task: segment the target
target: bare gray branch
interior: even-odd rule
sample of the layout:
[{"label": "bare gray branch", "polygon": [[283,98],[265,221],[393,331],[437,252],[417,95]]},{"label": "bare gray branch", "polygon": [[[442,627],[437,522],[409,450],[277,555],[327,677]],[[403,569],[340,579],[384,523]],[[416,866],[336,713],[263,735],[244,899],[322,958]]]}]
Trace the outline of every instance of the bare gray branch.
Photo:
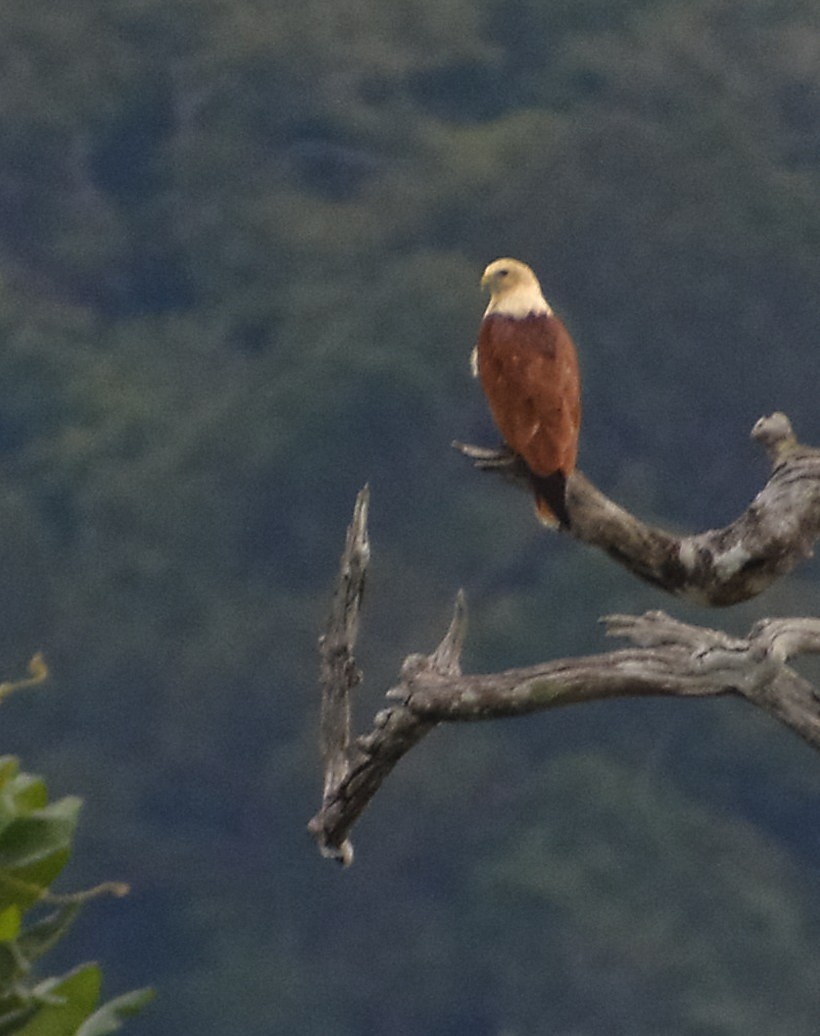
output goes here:
[{"label": "bare gray branch", "polygon": [[[357,496],[352,522],[348,529],[326,633],[319,639],[321,696],[320,743],[325,770],[324,799],[328,801],[349,775],[350,755],[351,694],[362,678],[356,663],[354,651],[358,633],[360,612],[370,554],[367,524],[369,504],[369,489],[366,485]],[[340,842],[328,854],[348,862],[352,862],[352,846]]]},{"label": "bare gray branch", "polygon": [[[820,531],[820,450],[798,444],[786,415],[777,412],[756,422],[751,436],[765,448],[773,467],[769,480],[745,511],[727,527],[679,537],[644,523],[609,499],[578,471],[569,477],[566,502],[570,520],[569,533],[580,541],[598,547],[638,577],[669,592],[701,604],[724,606],[751,599],[810,555]],[[480,470],[491,470],[522,486],[529,487],[529,476],[521,460],[505,449],[494,450],[454,443]]]},{"label": "bare gray branch", "polygon": [[308,826],[323,853],[349,865],[353,855],[349,831],[398,761],[440,722],[469,722],[514,716],[576,703],[626,696],[741,697],[768,713],[820,750],[820,694],[787,665],[790,658],[801,653],[820,653],[820,620],[809,618],[767,619],[757,623],[746,638],[731,637],[721,631],[689,625],[657,611],[638,616],[615,615],[605,618],[608,634],[632,641],[632,647],[597,655],[559,660],[493,674],[463,675],[459,659],[467,624],[464,596],[459,591],[451,624],[440,645],[429,655],[411,654],[403,663],[398,683],[387,691],[388,705],[374,717],[372,730],[350,742],[350,694],[360,677],[352,656],[367,562],[366,497],[360,497],[343,556],[327,634],[321,639],[323,696],[322,737],[325,772],[323,806]]}]

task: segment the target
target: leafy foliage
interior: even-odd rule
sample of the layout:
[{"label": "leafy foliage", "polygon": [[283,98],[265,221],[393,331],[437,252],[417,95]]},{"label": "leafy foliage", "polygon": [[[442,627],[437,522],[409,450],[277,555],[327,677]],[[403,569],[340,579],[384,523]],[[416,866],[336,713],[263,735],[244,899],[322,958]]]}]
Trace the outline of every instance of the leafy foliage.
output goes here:
[{"label": "leafy foliage", "polygon": [[[123,907],[123,930],[74,931],[123,983],[139,969],[179,991],[138,1022],[147,1031],[274,1033],[640,1031],[747,1033],[762,967],[791,994],[794,1031],[818,1008],[810,983],[790,983],[792,952],[817,961],[817,935],[787,923],[776,940],[750,922],[749,901],[812,917],[818,908],[817,761],[740,710],[628,703],[523,725],[449,734],[406,763],[362,830],[358,871],[340,880],[320,866],[302,829],[315,800],[314,644],[353,496],[366,480],[372,484],[375,564],[364,627],[368,709],[404,654],[438,642],[454,589],[465,585],[473,616],[467,659],[474,668],[514,665],[598,648],[598,615],[659,606],[658,596],[592,555],[540,534],[523,499],[477,478],[447,448],[451,439],[495,440],[466,363],[481,310],[476,281],[485,262],[507,253],[529,260],[578,340],[585,387],[581,466],[612,495],[652,521],[694,527],[726,522],[751,498],[763,469],[744,437],[760,414],[784,408],[806,441],[819,441],[815,390],[820,205],[818,9],[806,0],[475,0],[266,4],[245,0],[9,0],[0,7],[0,272],[1,658],[11,667],[43,645],[59,676],[59,694],[24,711],[8,704],[4,743],[85,799],[92,814],[75,866],[131,867],[138,891]],[[725,621],[742,629],[759,613],[815,611],[817,572],[811,568]],[[747,881],[745,900],[723,879],[724,912],[711,917],[692,873],[707,855]],[[662,788],[634,852],[616,839],[635,818],[635,789],[657,780]],[[643,882],[670,873],[669,912],[648,917],[639,909],[644,852],[655,862]],[[577,865],[577,889],[552,879],[536,890],[540,854],[562,874]],[[627,989],[628,1021],[600,1021],[616,986]],[[653,849],[663,827],[675,845],[674,859]],[[673,958],[682,944],[688,961],[657,968],[646,957]],[[607,846],[613,838],[634,865],[625,870]],[[517,964],[502,968],[498,939]],[[548,1017],[561,988],[560,1024]]]},{"label": "leafy foliage", "polygon": [[60,977],[36,979],[34,968],[39,959],[59,942],[73,924],[84,903],[102,889],[70,896],[53,895],[51,885],[70,857],[81,800],[70,796],[50,803],[43,779],[20,772],[18,761],[8,756],[0,758],[0,1032],[24,1036],[103,1036],[120,1028],[121,1020],[138,1011],[153,996],[150,990],[135,991],[99,1006],[102,975],[97,964],[86,964]]}]

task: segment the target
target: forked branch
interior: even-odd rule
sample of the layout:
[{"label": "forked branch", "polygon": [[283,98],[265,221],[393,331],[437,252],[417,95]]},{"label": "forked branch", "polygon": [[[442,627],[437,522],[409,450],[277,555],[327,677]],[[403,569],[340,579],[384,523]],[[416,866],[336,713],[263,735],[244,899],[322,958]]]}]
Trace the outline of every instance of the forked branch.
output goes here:
[{"label": "forked branch", "polygon": [[360,494],[348,536],[327,633],[320,641],[322,656],[322,736],[325,771],[324,802],[309,825],[322,853],[348,864],[352,861],[351,828],[400,758],[441,722],[474,721],[522,715],[559,706],[623,696],[740,697],[765,710],[820,750],[820,696],[814,687],[786,664],[796,654],[820,652],[820,618],[768,619],[756,624],[746,638],[733,638],[719,631],[687,625],[657,611],[636,617],[617,615],[606,618],[607,634],[631,641],[632,647],[593,656],[559,660],[493,674],[463,675],[459,661],[466,628],[466,608],[462,593],[458,595],[451,624],[439,647],[430,656],[412,655],[405,660],[397,684],[387,691],[388,706],[376,714],[370,732],[350,740],[350,698],[359,678],[354,652],[364,578],[369,554],[367,546],[367,496]]},{"label": "forked branch", "polygon": [[[688,536],[677,536],[642,522],[608,498],[578,471],[568,480],[566,504],[570,519],[569,533],[580,541],[598,547],[638,577],[677,596],[713,606],[726,606],[750,599],[811,554],[820,530],[820,450],[798,444],[786,415],[777,412],[756,422],[751,436],[766,449],[772,465],[770,479],[743,513],[731,525]],[[454,442],[454,447],[471,459],[479,469],[493,471],[528,489],[530,479],[520,459],[505,449],[492,450]]]}]

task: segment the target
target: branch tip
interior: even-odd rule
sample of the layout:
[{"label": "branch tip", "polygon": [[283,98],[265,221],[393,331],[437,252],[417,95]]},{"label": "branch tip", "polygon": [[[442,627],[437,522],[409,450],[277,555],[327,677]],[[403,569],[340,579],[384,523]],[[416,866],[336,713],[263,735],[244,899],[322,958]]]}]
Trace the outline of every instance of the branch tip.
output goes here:
[{"label": "branch tip", "polygon": [[36,686],[48,679],[49,671],[42,653],[38,651],[30,660],[27,666],[28,676],[17,680],[0,682],[0,701],[18,690]]},{"label": "branch tip", "polygon": [[369,511],[370,497],[370,488],[367,482],[357,495],[354,507],[353,517],[351,527],[357,539],[367,540],[367,524]]},{"label": "branch tip", "polygon": [[349,839],[345,839],[339,846],[333,846],[326,844],[320,844],[320,853],[325,858],[334,859],[343,869],[347,869],[353,863],[354,855],[353,845]]},{"label": "branch tip", "polygon": [[459,589],[454,602],[453,615],[448,629],[443,639],[430,658],[430,664],[434,670],[450,675],[460,675],[460,657],[467,629],[467,617],[466,596],[463,589]]}]

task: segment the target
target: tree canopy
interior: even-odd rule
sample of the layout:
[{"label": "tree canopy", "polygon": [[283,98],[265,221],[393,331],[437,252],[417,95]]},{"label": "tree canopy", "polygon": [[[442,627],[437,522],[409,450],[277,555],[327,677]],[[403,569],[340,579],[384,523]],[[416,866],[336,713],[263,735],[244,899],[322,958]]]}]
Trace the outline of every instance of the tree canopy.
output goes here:
[{"label": "tree canopy", "polygon": [[[303,830],[315,802],[315,637],[325,612],[340,538],[358,487],[370,481],[377,552],[364,653],[374,694],[406,652],[437,641],[454,586],[466,586],[474,615],[466,662],[476,669],[595,649],[597,616],[658,606],[661,598],[600,558],[539,531],[526,500],[477,478],[448,447],[453,438],[494,443],[494,433],[467,364],[482,306],[476,281],[488,260],[510,253],[530,263],[579,344],[585,395],[580,465],[606,492],[649,520],[691,529],[723,525],[749,502],[763,470],[746,436],[756,417],[782,408],[804,442],[820,442],[815,394],[820,264],[820,14],[808,0],[429,0],[260,3],[255,0],[7,0],[0,9],[0,456],[2,471],[3,672],[43,648],[56,679],[50,695],[6,705],[4,746],[47,774],[56,794],[80,792],[90,818],[72,874],[78,883],[127,870],[133,896],[75,936],[106,962],[115,989],[151,982],[162,994],[134,1033],[499,1032],[814,1033],[817,1012],[820,771],[807,748],[731,703],[609,703],[529,722],[432,737],[403,768],[373,817],[414,816],[353,875],[326,871]],[[816,612],[817,569],[810,564],[759,600],[725,615],[733,630],[764,614]],[[472,824],[470,804],[480,798],[487,822]]]}]

